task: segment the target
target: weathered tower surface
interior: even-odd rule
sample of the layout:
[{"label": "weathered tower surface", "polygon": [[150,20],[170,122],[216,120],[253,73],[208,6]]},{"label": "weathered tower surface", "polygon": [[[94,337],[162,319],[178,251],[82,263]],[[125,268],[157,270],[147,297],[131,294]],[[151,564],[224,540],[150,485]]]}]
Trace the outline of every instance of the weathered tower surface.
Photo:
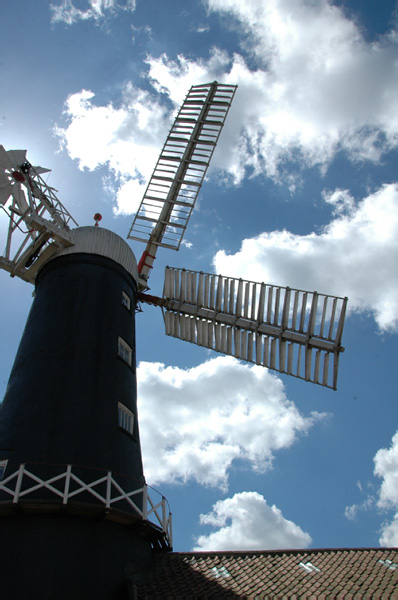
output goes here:
[{"label": "weathered tower surface", "polygon": [[5,598],[64,599],[125,597],[126,568],[140,571],[151,563],[154,547],[168,548],[165,506],[158,528],[147,521],[147,490],[143,473],[137,415],[135,348],[135,316],[137,285],[137,268],[135,258],[127,243],[110,231],[97,227],[82,227],[73,231],[73,245],[58,252],[38,273],[34,299],[0,411],[0,459],[6,467],[0,484],[0,533],[1,595]]}]

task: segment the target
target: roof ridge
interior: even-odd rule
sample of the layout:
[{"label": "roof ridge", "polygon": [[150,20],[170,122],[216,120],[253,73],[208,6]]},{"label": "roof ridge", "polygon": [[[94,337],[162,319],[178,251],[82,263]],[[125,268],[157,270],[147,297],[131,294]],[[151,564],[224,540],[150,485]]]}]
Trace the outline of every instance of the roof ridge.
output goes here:
[{"label": "roof ridge", "polygon": [[219,555],[222,556],[231,555],[235,556],[240,555],[284,554],[303,554],[308,553],[312,554],[316,553],[337,552],[341,552],[388,551],[398,551],[398,547],[335,547],[330,548],[319,548],[285,549],[259,550],[233,550],[201,551],[174,551],[167,554],[167,556],[183,556],[196,557],[215,556]]}]

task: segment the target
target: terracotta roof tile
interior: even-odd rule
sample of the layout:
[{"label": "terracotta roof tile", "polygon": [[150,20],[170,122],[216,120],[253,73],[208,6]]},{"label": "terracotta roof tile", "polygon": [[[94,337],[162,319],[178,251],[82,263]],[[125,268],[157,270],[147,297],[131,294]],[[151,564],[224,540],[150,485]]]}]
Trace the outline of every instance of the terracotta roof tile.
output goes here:
[{"label": "terracotta roof tile", "polygon": [[398,599],[398,549],[336,549],[247,552],[172,553],[159,555],[153,568],[146,573],[131,577],[131,597],[139,599],[164,598],[272,598],[277,597],[296,598],[328,598],[361,599],[374,597]]}]

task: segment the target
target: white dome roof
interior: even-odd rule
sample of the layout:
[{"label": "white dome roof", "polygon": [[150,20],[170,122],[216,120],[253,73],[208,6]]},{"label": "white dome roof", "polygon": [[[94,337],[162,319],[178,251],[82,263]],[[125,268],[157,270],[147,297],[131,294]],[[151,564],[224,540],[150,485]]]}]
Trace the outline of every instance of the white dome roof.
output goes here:
[{"label": "white dome roof", "polygon": [[57,257],[72,254],[80,253],[95,254],[109,258],[125,268],[128,273],[138,282],[138,274],[137,263],[133,252],[126,241],[112,231],[100,227],[92,226],[86,226],[77,228],[71,231],[73,246],[65,247],[59,250],[52,256],[50,260]]}]

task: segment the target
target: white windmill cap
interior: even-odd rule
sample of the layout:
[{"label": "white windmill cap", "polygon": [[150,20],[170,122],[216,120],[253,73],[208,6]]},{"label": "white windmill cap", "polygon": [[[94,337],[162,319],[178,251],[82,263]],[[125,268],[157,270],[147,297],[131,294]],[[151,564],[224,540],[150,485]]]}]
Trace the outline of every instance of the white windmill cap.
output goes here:
[{"label": "white windmill cap", "polygon": [[50,260],[57,257],[62,256],[80,253],[100,255],[108,258],[120,265],[138,282],[138,272],[137,263],[133,252],[127,242],[118,235],[111,231],[100,227],[92,226],[84,226],[71,230],[71,240],[74,245],[61,248],[52,256]]}]

